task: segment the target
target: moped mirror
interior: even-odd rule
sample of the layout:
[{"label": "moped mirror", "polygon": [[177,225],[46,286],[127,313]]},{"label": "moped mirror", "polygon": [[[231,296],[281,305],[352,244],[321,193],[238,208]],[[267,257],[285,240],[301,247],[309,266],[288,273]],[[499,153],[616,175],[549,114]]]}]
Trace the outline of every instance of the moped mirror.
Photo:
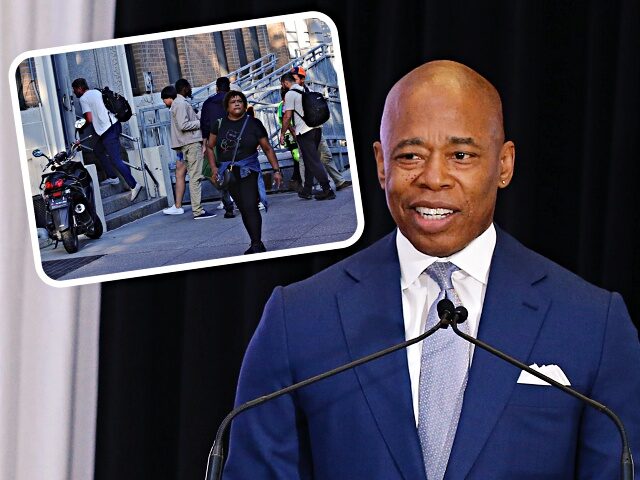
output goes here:
[{"label": "moped mirror", "polygon": [[86,119],[82,118],[75,121],[75,129],[82,129],[86,124]]},{"label": "moped mirror", "polygon": [[32,155],[35,157],[39,157],[44,156],[43,151],[42,153],[40,149],[36,149],[32,151]]}]

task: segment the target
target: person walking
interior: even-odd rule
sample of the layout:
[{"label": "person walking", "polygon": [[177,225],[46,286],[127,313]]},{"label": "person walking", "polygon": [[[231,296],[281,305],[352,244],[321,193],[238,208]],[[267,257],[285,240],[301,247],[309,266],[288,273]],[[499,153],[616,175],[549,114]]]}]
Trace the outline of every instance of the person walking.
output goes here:
[{"label": "person walking", "polygon": [[94,152],[98,157],[108,178],[100,183],[104,185],[117,185],[120,181],[114,168],[120,173],[130,188],[132,202],[137,198],[143,186],[137,182],[132,175],[130,169],[121,159],[119,136],[122,131],[122,126],[113,113],[109,112],[104,104],[102,93],[96,89],[89,89],[86,79],[78,78],[72,81],[72,88],[75,95],[80,101],[84,118],[92,125],[99,139],[94,148]]},{"label": "person walking", "polygon": [[[217,121],[211,123],[207,147],[207,156],[214,178],[219,178],[218,172],[223,172],[230,167],[232,176],[229,189],[240,211],[243,223],[249,235],[251,243],[245,254],[265,252],[266,248],[261,240],[262,222],[258,203],[263,202],[266,211],[268,205],[265,192],[258,188],[258,181],[261,171],[257,149],[259,145],[273,168],[275,185],[279,187],[282,181],[282,176],[274,150],[269,143],[266,129],[259,120],[247,114],[248,101],[242,92],[232,90],[225,95],[222,103],[228,115]],[[216,156],[221,166],[216,165]]]},{"label": "person walking", "polygon": [[[201,108],[200,126],[203,142],[206,144],[210,131],[211,124],[221,118],[227,115],[222,103],[224,97],[230,90],[230,80],[226,77],[220,77],[216,79],[216,93],[205,100]],[[224,218],[234,218],[234,203],[227,188],[218,187],[221,197],[221,203],[222,207],[225,211]],[[205,173],[208,170],[207,165],[204,165]],[[208,172],[203,174],[207,176]]]},{"label": "person walking", "polygon": [[[337,192],[352,185],[352,181],[345,179],[337,167],[325,138],[321,137],[318,148],[318,152],[321,162],[329,176],[331,177],[335,185]],[[305,85],[306,75],[306,71],[302,66],[292,67],[291,71],[297,85],[301,86],[307,92],[311,90]]]},{"label": "person walking", "polygon": [[[293,75],[289,72],[281,76],[281,86],[287,90],[285,97],[283,120],[279,138],[280,143],[284,144],[285,133],[290,130],[295,136],[301,152],[305,169],[304,184],[303,189],[297,194],[301,198],[307,200],[314,198],[318,200],[326,200],[335,199],[335,194],[330,186],[328,175],[321,162],[318,151],[322,133],[321,127],[309,127],[304,120],[304,112],[302,104],[302,98],[303,88],[296,84]],[[313,181],[314,177],[319,181],[322,191],[312,196]],[[295,129],[290,125],[295,111],[298,116]]]},{"label": "person walking", "polygon": [[[293,172],[289,183],[288,188],[297,192],[301,190],[303,182],[300,165],[300,152],[294,136],[290,131],[286,131],[284,138],[284,147],[291,153],[293,161]],[[277,121],[278,127],[282,128],[282,120],[284,113],[284,98],[286,93],[285,89],[281,88],[281,101],[277,107]],[[295,128],[294,118],[292,118],[291,123],[292,127]]]},{"label": "person walking", "polygon": [[184,157],[176,162],[176,199],[174,205],[162,211],[166,215],[179,215],[184,213],[182,202],[186,183],[185,179],[188,171],[189,174],[189,188],[193,218],[197,220],[215,217],[214,213],[207,212],[201,205],[201,188],[200,181],[203,177],[202,172],[203,157],[200,130],[200,122],[192,106],[186,101],[186,97],[191,96],[191,87],[187,79],[178,79],[174,87],[170,86],[164,88],[161,92],[161,98],[167,107],[171,109],[171,148],[181,153]]}]

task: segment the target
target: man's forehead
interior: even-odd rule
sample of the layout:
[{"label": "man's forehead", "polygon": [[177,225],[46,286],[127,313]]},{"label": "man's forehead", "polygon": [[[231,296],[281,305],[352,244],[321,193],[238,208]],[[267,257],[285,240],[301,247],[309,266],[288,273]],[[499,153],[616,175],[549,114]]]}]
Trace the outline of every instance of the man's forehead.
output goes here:
[{"label": "man's forehead", "polygon": [[466,66],[452,62],[433,62],[419,67],[406,75],[396,83],[387,96],[381,124],[381,136],[385,137],[392,130],[399,119],[424,118],[425,115],[465,115],[464,120],[486,124],[503,142],[502,111],[500,97],[495,89],[488,81]]}]

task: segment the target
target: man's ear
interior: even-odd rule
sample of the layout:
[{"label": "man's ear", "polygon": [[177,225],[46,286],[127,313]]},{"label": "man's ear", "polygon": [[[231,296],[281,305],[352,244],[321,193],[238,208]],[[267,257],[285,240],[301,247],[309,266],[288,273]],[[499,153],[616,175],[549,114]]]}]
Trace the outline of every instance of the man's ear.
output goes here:
[{"label": "man's ear", "polygon": [[515,144],[511,141],[506,141],[502,147],[500,153],[499,179],[498,188],[504,188],[509,185],[513,176],[515,160]]},{"label": "man's ear", "polygon": [[375,141],[373,145],[374,154],[377,166],[377,173],[380,185],[383,190],[385,189],[385,179],[384,158],[382,145],[379,141]]}]

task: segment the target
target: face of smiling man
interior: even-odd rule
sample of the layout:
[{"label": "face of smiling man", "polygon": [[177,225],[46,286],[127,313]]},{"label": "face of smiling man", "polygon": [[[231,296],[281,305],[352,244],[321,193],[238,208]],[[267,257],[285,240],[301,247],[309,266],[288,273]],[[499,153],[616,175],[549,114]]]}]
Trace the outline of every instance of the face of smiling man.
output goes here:
[{"label": "face of smiling man", "polygon": [[406,75],[393,87],[386,100],[381,126],[381,141],[373,143],[380,184],[385,191],[388,207],[393,218],[400,230],[419,251],[432,256],[446,257],[462,249],[488,228],[493,219],[497,189],[508,186],[513,173],[515,150],[512,142],[504,142],[501,105],[498,93],[488,81],[466,66],[451,61],[438,61],[425,64]]}]

